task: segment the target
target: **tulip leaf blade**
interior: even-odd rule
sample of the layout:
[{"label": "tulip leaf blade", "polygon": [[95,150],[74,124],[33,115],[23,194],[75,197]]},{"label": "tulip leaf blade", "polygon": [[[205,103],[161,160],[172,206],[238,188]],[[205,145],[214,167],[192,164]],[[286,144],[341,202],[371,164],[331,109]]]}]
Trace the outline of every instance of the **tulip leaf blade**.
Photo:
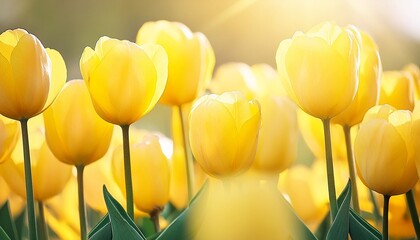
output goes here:
[{"label": "tulip leaf blade", "polygon": [[319,239],[310,231],[310,230],[295,212],[292,207],[286,200],[283,196],[284,195],[280,195],[280,200],[286,211],[288,218],[292,223],[292,239],[296,239],[317,240]]},{"label": "tulip leaf blade", "polygon": [[170,225],[157,236],[153,235],[147,239],[151,239],[162,240],[171,240],[176,239],[189,240],[193,239],[198,230],[199,223],[195,223],[196,228],[187,228],[188,220],[192,212],[195,211],[195,208],[198,202],[205,198],[207,191],[208,185],[207,181],[200,190],[194,197],[191,201],[190,205],[181,212],[178,217],[173,220]]},{"label": "tulip leaf blade", "polygon": [[350,209],[350,236],[354,239],[378,240],[382,239],[382,234],[375,228],[359,215],[352,209]]},{"label": "tulip leaf blade", "polygon": [[12,216],[11,216],[9,203],[7,200],[0,209],[0,224],[4,232],[8,235],[9,239],[13,240],[17,240],[19,238],[18,237],[16,229]]},{"label": "tulip leaf blade", "polygon": [[351,193],[351,184],[350,180],[349,180],[346,186],[340,195],[338,201],[337,200],[339,208],[337,215],[333,221],[329,230],[326,238],[327,240],[342,239],[346,239],[348,238],[349,230],[350,207]]},{"label": "tulip leaf blade", "polygon": [[107,187],[103,186],[103,192],[106,205],[107,206],[112,233],[112,240],[136,240],[141,239],[146,240],[146,238],[143,234],[135,224],[115,198],[113,198],[106,188]]},{"label": "tulip leaf blade", "polygon": [[89,232],[88,237],[89,240],[103,240],[101,239],[107,240],[111,240],[112,238],[112,230],[109,219],[109,215],[107,213],[94,228]]},{"label": "tulip leaf blade", "polygon": [[9,240],[11,240],[2,227],[0,225],[0,239]]}]

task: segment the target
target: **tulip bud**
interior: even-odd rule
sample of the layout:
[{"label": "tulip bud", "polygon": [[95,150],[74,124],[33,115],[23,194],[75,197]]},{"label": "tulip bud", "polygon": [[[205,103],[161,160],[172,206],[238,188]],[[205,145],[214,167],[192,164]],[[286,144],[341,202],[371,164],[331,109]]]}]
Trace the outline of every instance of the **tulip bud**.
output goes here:
[{"label": "tulip bud", "polygon": [[51,150],[58,159],[64,163],[77,166],[81,165],[85,166],[102,157],[106,152],[109,146],[112,137],[113,125],[101,119],[95,111],[89,95],[89,93],[84,81],[80,80],[73,80],[68,82],[58,96],[55,102],[44,113],[46,137],[47,142]]},{"label": "tulip bud", "polygon": [[418,176],[415,164],[415,156],[418,156],[420,150],[413,139],[411,131],[419,124],[412,120],[411,112],[404,110],[398,110],[388,105],[382,105],[371,108],[366,114],[360,128],[355,140],[355,157],[358,174],[364,184],[371,189],[379,193],[389,196],[403,194],[410,190],[415,185],[418,180]]},{"label": "tulip bud", "polygon": [[140,46],[134,43],[126,41],[122,41],[106,37],[102,37],[97,42],[94,50],[89,47],[86,47],[80,60],[80,64],[81,72],[89,91],[95,110],[104,120],[117,125],[129,125],[138,120],[152,110],[164,91],[167,79],[167,56],[163,48],[155,44],[145,44]]},{"label": "tulip bud", "polygon": [[[155,210],[161,211],[169,200],[169,194],[170,176],[168,158],[163,154],[158,136],[146,133],[141,141],[131,145],[132,170],[134,197],[134,203],[138,210],[151,214]],[[121,166],[123,161],[122,155],[122,148],[117,148],[113,155],[114,175],[118,176],[122,175],[122,169],[115,166]],[[122,181],[120,181],[120,188],[123,189],[124,185]]]},{"label": "tulip bud", "polygon": [[28,119],[37,115],[46,109],[52,102],[62,87],[66,80],[66,68],[63,60],[61,56],[57,51],[50,49],[45,49],[40,41],[33,35],[22,29],[8,30],[0,34],[0,75],[0,114],[16,120]]},{"label": "tulip bud", "polygon": [[354,27],[349,28],[351,29],[355,36],[360,36],[359,45],[360,43],[360,68],[358,72],[359,74],[359,83],[356,95],[350,106],[337,116],[332,119],[332,122],[351,127],[361,122],[366,112],[378,102],[379,98],[380,84],[380,80],[382,72],[382,67],[378,49],[373,39],[367,33],[360,31]]},{"label": "tulip bud", "polygon": [[168,56],[168,81],[160,102],[166,104],[179,106],[185,103],[189,103],[202,94],[210,80],[215,62],[215,58],[213,50],[206,37],[201,33],[192,33],[190,29],[182,23],[176,22],[170,22],[162,20],[155,22],[147,22],[139,29],[136,40],[137,44],[154,43],[161,45],[165,49]]},{"label": "tulip bud", "polygon": [[314,27],[306,33],[298,32],[294,34],[293,38],[284,40],[280,44],[276,55],[277,67],[282,81],[289,95],[296,104],[306,112],[315,117],[322,119],[330,119],[342,112],[350,105],[355,96],[359,82],[357,72],[359,61],[359,47],[356,39],[354,35],[350,30],[340,27],[334,23],[327,22]]},{"label": "tulip bud", "polygon": [[190,127],[189,131],[191,150],[197,161],[205,172],[214,177],[225,177],[238,174],[248,169],[251,165],[255,156],[261,117],[259,104],[256,100],[249,101],[239,92],[227,92],[221,95],[217,95],[213,94],[204,96],[196,101],[191,111],[189,119]]},{"label": "tulip bud", "polygon": [[379,104],[381,105],[386,104],[390,105],[398,109],[404,110],[408,110],[412,111],[414,107],[415,95],[415,88],[413,80],[410,74],[405,71],[385,71],[382,76],[381,85]]}]

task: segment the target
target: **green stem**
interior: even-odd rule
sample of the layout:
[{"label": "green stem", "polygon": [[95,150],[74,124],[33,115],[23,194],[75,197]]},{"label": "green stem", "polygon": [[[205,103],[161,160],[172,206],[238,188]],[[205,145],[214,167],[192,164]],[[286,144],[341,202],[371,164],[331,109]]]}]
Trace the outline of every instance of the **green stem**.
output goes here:
[{"label": "green stem", "polygon": [[187,140],[186,133],[187,135],[184,125],[184,119],[182,110],[182,106],[178,106],[178,110],[180,118],[181,129],[182,133],[182,140],[184,149],[184,153],[186,164],[187,179],[188,191],[188,204],[190,203],[192,199],[194,194],[193,189],[194,185],[194,179],[193,164],[191,156],[190,158],[188,152],[188,148],[186,138]]},{"label": "green stem", "polygon": [[336,193],[335,187],[334,172],[333,162],[332,151],[331,137],[330,128],[330,119],[324,119],[323,121],[322,119],[324,129],[325,145],[326,156],[327,176],[328,185],[329,197],[330,207],[331,221],[334,221],[338,211]]},{"label": "green stem", "polygon": [[44,209],[44,205],[43,201],[39,201],[37,202],[38,208],[38,219],[37,223],[39,224],[39,228],[38,228],[40,239],[47,240],[49,239],[48,234],[48,230],[47,225],[45,219]]},{"label": "green stem", "polygon": [[156,233],[160,232],[160,228],[159,215],[161,211],[160,209],[157,209],[153,210],[150,214],[151,219],[154,224],[154,226]]},{"label": "green stem", "polygon": [[131,219],[134,219],[134,215],[133,194],[132,178],[131,169],[130,151],[129,132],[129,125],[123,125],[121,126],[123,138],[124,165],[125,178],[126,196],[127,213]]},{"label": "green stem", "polygon": [[411,190],[406,193],[407,204],[409,208],[410,213],[413,225],[416,233],[417,239],[420,239],[420,228],[419,217],[417,211],[416,205],[413,192],[412,190]]},{"label": "green stem", "polygon": [[24,158],[25,185],[26,187],[26,201],[28,216],[29,238],[30,240],[34,240],[38,239],[37,234],[35,214],[35,210],[34,203],[35,205],[34,197],[31,168],[30,151],[29,144],[28,127],[27,122],[28,124],[28,119],[21,119],[20,121],[22,133],[23,150]]},{"label": "green stem", "polygon": [[80,230],[80,234],[81,240],[86,240],[87,238],[87,225],[86,221],[87,217],[86,212],[84,197],[84,181],[83,179],[84,165],[78,165],[77,167],[76,165],[77,172],[77,176],[78,196],[79,216]]},{"label": "green stem", "polygon": [[383,234],[382,232],[383,238],[381,239],[385,240],[388,240],[388,218],[389,206],[390,196],[386,195],[382,195],[384,196],[384,200],[383,217]]},{"label": "green stem", "polygon": [[358,197],[357,182],[355,171],[354,159],[352,146],[351,139],[350,127],[346,125],[342,127],[344,132],[345,138],[347,155],[349,174],[351,180],[352,190],[352,202],[353,208],[356,212],[356,213],[360,214],[360,209]]}]

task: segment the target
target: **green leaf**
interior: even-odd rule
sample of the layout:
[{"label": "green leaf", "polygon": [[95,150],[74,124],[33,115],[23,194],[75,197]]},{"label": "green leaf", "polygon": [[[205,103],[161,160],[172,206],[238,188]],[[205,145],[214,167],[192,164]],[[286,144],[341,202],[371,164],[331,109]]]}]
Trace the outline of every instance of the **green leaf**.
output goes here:
[{"label": "green leaf", "polygon": [[350,209],[350,235],[352,239],[357,239],[374,240],[378,240],[382,239],[382,234],[375,228],[364,219],[360,216],[352,209]]},{"label": "green leaf", "polygon": [[327,234],[327,240],[346,239],[348,238],[349,230],[349,217],[351,193],[351,186],[350,179],[348,183],[340,195],[338,202],[337,200],[339,208],[337,215],[334,220]]},{"label": "green leaf", "polygon": [[107,190],[104,185],[103,191],[106,204],[108,211],[112,233],[112,240],[137,240],[141,239],[146,240],[146,238],[141,232],[130,217],[127,214],[123,208],[111,195]]},{"label": "green leaf", "polygon": [[90,232],[88,235],[88,239],[91,240],[112,240],[112,232],[111,225],[110,223],[108,214],[107,213],[101,220]]},{"label": "green leaf", "polygon": [[11,240],[9,237],[0,225],[0,239],[5,240]]},{"label": "green leaf", "polygon": [[282,195],[280,195],[280,200],[286,211],[287,217],[291,222],[292,227],[293,226],[291,235],[292,239],[297,239],[314,240],[318,240],[318,238],[317,238],[297,215],[290,204],[286,201]]},{"label": "green leaf", "polygon": [[11,240],[16,240],[19,238],[18,237],[15,225],[12,217],[10,213],[10,210],[9,203],[7,200],[6,202],[0,209],[0,225],[5,233],[7,233],[7,234]]},{"label": "green leaf", "polygon": [[325,239],[327,235],[327,233],[329,229],[331,224],[330,225],[331,220],[329,210],[327,213],[320,224],[315,232],[315,236],[319,239]]},{"label": "green leaf", "polygon": [[[207,188],[208,184],[206,182],[201,189],[191,201],[190,206],[185,209],[179,215],[170,225],[157,236],[154,235],[148,238],[149,240],[153,239],[160,240],[172,240],[176,239],[187,240],[193,239],[198,229],[192,229],[187,227],[189,217],[194,210],[196,205],[200,200],[204,198]],[[201,223],[195,223],[197,226]]]}]

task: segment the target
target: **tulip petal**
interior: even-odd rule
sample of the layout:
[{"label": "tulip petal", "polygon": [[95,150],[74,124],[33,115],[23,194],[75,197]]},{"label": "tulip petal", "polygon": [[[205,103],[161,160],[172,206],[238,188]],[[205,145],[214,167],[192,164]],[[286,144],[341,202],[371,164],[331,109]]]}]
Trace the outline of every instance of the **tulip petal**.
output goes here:
[{"label": "tulip petal", "polygon": [[4,32],[0,35],[0,55],[2,55],[9,61],[10,61],[10,57],[14,48],[17,44],[19,40],[23,35],[28,34],[26,30],[20,29],[17,29],[13,30],[8,30]]},{"label": "tulip petal", "polygon": [[51,62],[41,42],[34,36],[30,34],[22,36],[12,53],[10,63],[11,64],[16,88],[14,93],[17,98],[17,106],[15,106],[19,115],[11,117],[16,118],[30,118],[41,112],[46,102],[48,96],[48,92],[50,88],[51,70]]},{"label": "tulip petal", "polygon": [[166,53],[164,48],[159,45],[150,43],[141,45],[141,47],[153,62],[156,69],[157,77],[155,92],[150,102],[149,107],[146,111],[145,114],[151,111],[159,100],[163,93],[165,89],[168,77],[168,57]]},{"label": "tulip petal", "polygon": [[66,81],[67,77],[67,71],[65,63],[60,53],[56,50],[47,48],[46,51],[50,59],[52,64],[52,68],[51,77],[50,87],[47,100],[43,109],[44,110],[50,106],[57,96],[63,87]]},{"label": "tulip petal", "polygon": [[80,61],[80,68],[82,76],[88,86],[89,86],[91,74],[95,71],[96,67],[99,65],[100,59],[94,50],[89,47],[86,47],[83,52]]}]

